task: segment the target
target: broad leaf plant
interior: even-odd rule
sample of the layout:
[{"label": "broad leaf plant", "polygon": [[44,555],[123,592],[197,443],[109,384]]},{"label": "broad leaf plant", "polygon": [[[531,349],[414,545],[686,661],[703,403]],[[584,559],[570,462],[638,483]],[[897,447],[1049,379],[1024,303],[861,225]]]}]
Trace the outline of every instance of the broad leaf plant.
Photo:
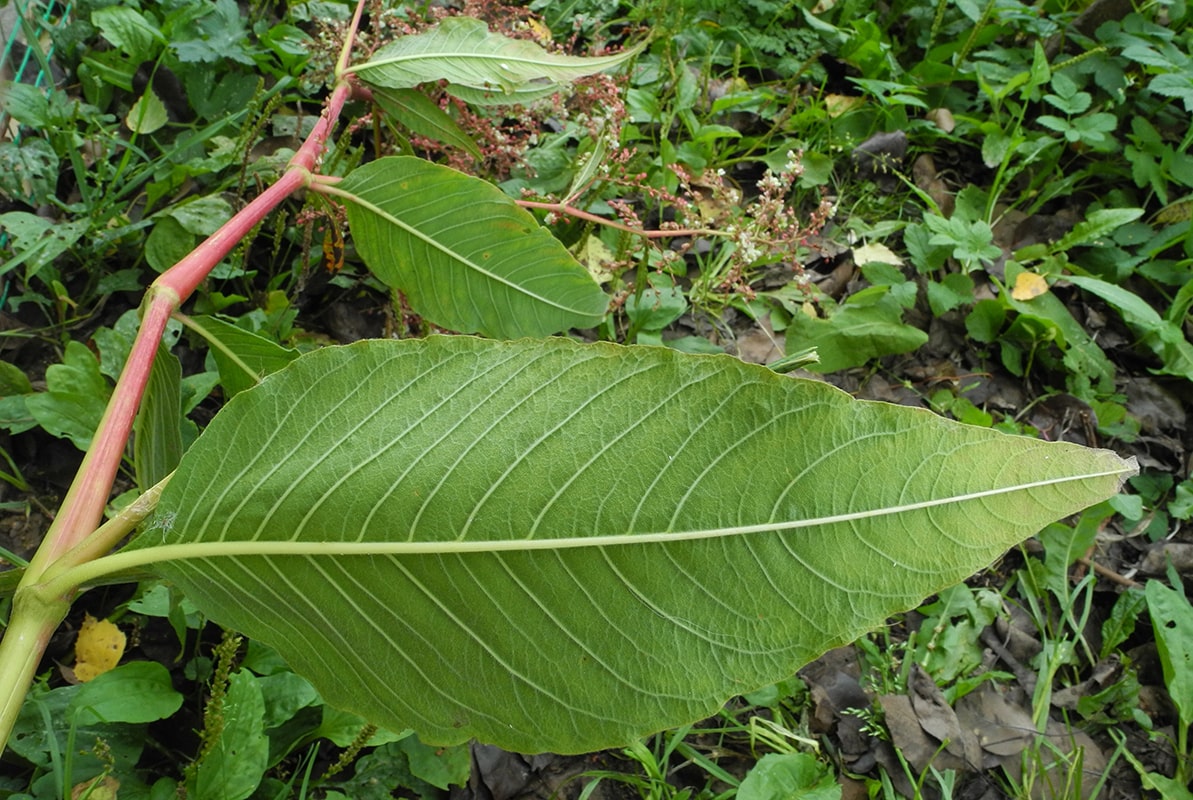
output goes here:
[{"label": "broad leaf plant", "polygon": [[[491,33],[475,19],[448,19],[429,32],[402,38],[352,66],[349,35],[321,119],[279,180],[147,289],[138,338],[82,466],[40,549],[20,577],[0,651],[0,747],[9,734],[51,636],[80,590],[127,576],[153,574],[174,583],[209,618],[274,647],[332,703],[392,730],[414,729],[428,744],[449,745],[474,738],[517,751],[583,752],[616,745],[711,714],[729,697],[787,677],[809,660],[971,574],[1047,524],[1114,494],[1135,466],[1112,453],[963,426],[921,410],[855,400],[827,384],[787,377],[731,358],[540,337],[599,324],[609,300],[583,267],[527,211],[482,180],[412,157],[381,158],[337,179],[318,174],[320,155],[348,97],[376,95],[392,107],[419,83],[441,80],[468,102],[520,101],[557,90],[563,81],[625,63],[635,51],[593,60],[561,56]],[[356,249],[372,271],[438,326],[475,336],[369,341],[302,354],[250,345],[218,352],[222,370],[239,371],[239,389],[184,456],[177,434],[178,361],[159,345],[167,322],[211,269],[280,202],[302,189],[344,204]],[[115,518],[99,524],[134,425],[138,478],[157,482]],[[192,323],[213,337],[228,325],[209,318]]]}]

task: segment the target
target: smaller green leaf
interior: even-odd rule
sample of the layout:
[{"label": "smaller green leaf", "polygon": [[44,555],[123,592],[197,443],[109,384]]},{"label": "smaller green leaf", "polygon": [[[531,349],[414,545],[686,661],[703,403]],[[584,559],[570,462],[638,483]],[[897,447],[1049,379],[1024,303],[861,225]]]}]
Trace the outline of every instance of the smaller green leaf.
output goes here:
[{"label": "smaller green leaf", "polygon": [[[0,142],[0,191],[19,199],[31,206],[39,206],[49,202],[49,197],[56,197],[59,161],[58,156],[48,141],[37,138],[25,138],[20,144],[10,141]],[[11,262],[0,266],[0,275],[17,265]]]},{"label": "smaller green leaf", "polygon": [[12,434],[18,434],[37,427],[37,422],[29,412],[25,403],[25,397],[20,395],[0,395],[0,428]]},{"label": "smaller green leaf", "polygon": [[516,104],[528,105],[561,91],[561,85],[542,81],[537,81],[506,91],[499,91],[488,88],[479,88],[452,84],[445,89],[449,94],[465,102],[481,106],[495,106]]},{"label": "smaller green leaf", "polygon": [[1108,235],[1120,227],[1138,219],[1145,211],[1140,208],[1116,208],[1114,209],[1101,209],[1090,212],[1087,217],[1055,244],[1054,251],[1063,251],[1076,246],[1093,243],[1098,239]]},{"label": "smaller green leaf", "polygon": [[127,6],[110,6],[94,10],[91,14],[91,22],[95,25],[106,40],[139,62],[154,59],[161,45],[167,42],[166,38],[156,25],[142,13]]},{"label": "smaller green leaf", "polygon": [[1145,588],[1145,595],[1168,693],[1178,710],[1181,725],[1187,728],[1193,724],[1193,607],[1182,593],[1164,586],[1161,581],[1149,580]]},{"label": "smaller green leaf", "polygon": [[830,772],[811,755],[803,753],[770,753],[760,758],[743,780],[737,792],[737,800],[788,800],[793,797],[802,800],[841,800],[841,789]]},{"label": "smaller green leaf", "polygon": [[4,95],[2,99],[4,110],[19,122],[38,128],[45,128],[50,122],[49,102],[44,91],[29,84],[24,83],[6,82]]},{"label": "smaller green leaf", "polygon": [[1183,322],[1186,316],[1193,307],[1193,280],[1186,280],[1173,299],[1173,303],[1165,314],[1165,320],[1179,324]]},{"label": "smaller green leaf", "polygon": [[365,263],[386,284],[405,293],[415,311],[437,324],[456,331],[505,338],[548,335],[574,327],[592,327],[602,322],[609,299],[585,269],[551,233],[495,186],[457,171],[413,157],[387,157],[354,170],[329,192],[345,199],[354,242]]},{"label": "smaller green leaf", "polygon": [[928,240],[928,244],[933,245],[951,246],[953,250],[953,257],[962,263],[968,272],[976,267],[976,262],[983,260],[991,261],[998,258],[1002,253],[1001,248],[993,244],[993,232],[989,223],[978,219],[967,221],[958,215],[948,219],[932,214],[925,214],[924,221],[934,233]]},{"label": "smaller green leaf", "polygon": [[51,365],[46,372],[47,391],[25,397],[25,405],[39,425],[49,433],[59,438],[68,438],[81,450],[86,450],[104,413],[111,388],[101,373],[97,359],[87,347],[79,342],[72,341],[67,344],[62,364]]},{"label": "smaller green leaf", "polygon": [[681,288],[669,285],[655,286],[651,285],[639,294],[632,295],[626,300],[625,307],[626,314],[635,328],[647,331],[661,331],[684,314],[689,306]]},{"label": "smaller green leaf", "polygon": [[207,341],[217,366],[226,397],[230,399],[234,395],[259,383],[262,378],[280,369],[298,357],[299,353],[295,350],[283,347],[275,342],[217,317],[199,316],[190,318],[189,325]]},{"label": "smaller green leaf", "polygon": [[1193,113],[1193,81],[1187,73],[1174,71],[1158,75],[1147,85],[1149,90],[1163,96],[1180,99],[1185,107],[1186,112]]},{"label": "smaller green leaf", "polygon": [[414,133],[463,150],[479,160],[482,156],[479,148],[470,136],[457,124],[455,120],[422,92],[412,89],[395,89],[375,88],[373,92],[373,100],[388,115]]},{"label": "smaller green leaf", "polygon": [[1054,115],[1041,115],[1036,118],[1036,122],[1041,125],[1054,131],[1063,133],[1069,131],[1072,127],[1069,121],[1064,118],[1058,117]]},{"label": "smaller green leaf", "polygon": [[185,230],[195,235],[208,236],[213,234],[232,217],[233,211],[230,203],[222,196],[216,194],[195,198],[171,207],[165,214],[178,221]]},{"label": "smaller green leaf", "polygon": [[1083,141],[1092,144],[1099,144],[1111,140],[1108,134],[1117,129],[1118,121],[1114,115],[1108,113],[1100,112],[1087,115],[1074,120],[1074,126],[1081,134]]},{"label": "smaller green leaf", "polygon": [[1133,766],[1140,777],[1144,788],[1158,792],[1163,800],[1193,800],[1193,793],[1176,779],[1167,777],[1157,772],[1151,772],[1125,747],[1121,747],[1120,751],[1128,762]]},{"label": "smaller green leaf", "polygon": [[129,92],[134,91],[132,80],[138,65],[117,50],[109,51],[92,51],[83,57],[79,68],[80,74],[87,74],[90,85],[97,86],[107,84],[109,88],[101,91],[110,91],[110,87],[117,87]]},{"label": "smaller green leaf", "polygon": [[245,27],[245,21],[235,0],[216,0],[212,2],[181,6],[190,12],[172,28],[170,42],[179,60],[185,63],[198,63],[217,64],[229,59],[247,65],[253,65],[252,52],[248,46],[251,40]]},{"label": "smaller green leaf", "polygon": [[422,742],[414,735],[403,738],[396,746],[406,754],[412,775],[442,790],[448,790],[452,785],[461,786],[467,783],[471,769],[471,756],[468,746],[440,747],[432,748]]},{"label": "smaller green leaf", "polygon": [[12,239],[12,247],[19,255],[20,261],[11,261],[4,265],[7,269],[15,266],[14,262],[27,264],[26,279],[31,278],[44,266],[72,247],[87,231],[91,221],[84,219],[67,223],[55,224],[34,214],[20,211],[13,211],[0,215],[0,230],[7,232]]},{"label": "smaller green leaf", "polygon": [[1033,50],[1033,62],[1029,74],[1030,78],[1021,96],[1024,102],[1031,100],[1036,89],[1047,84],[1050,80],[1052,75],[1047,55],[1041,43],[1036,40]]},{"label": "smaller green leaf", "polygon": [[33,389],[29,379],[19,367],[7,361],[0,361],[0,396],[9,396],[30,393]]},{"label": "smaller green leaf", "polygon": [[1064,277],[1070,282],[1102,298],[1119,310],[1128,324],[1145,328],[1153,328],[1161,325],[1163,321],[1159,314],[1145,301],[1137,295],[1123,288],[1097,278],[1073,275]]},{"label": "smaller green leaf", "polygon": [[183,451],[181,424],[182,419],[181,398],[181,365],[178,358],[161,345],[151,367],[149,381],[134,424],[134,464],[138,488],[145,491],[164,478],[177,466]]},{"label": "smaller green leaf", "polygon": [[533,42],[513,39],[490,32],[483,21],[467,17],[449,17],[427,33],[404,37],[379,49],[368,62],[349,69],[369,84],[390,88],[411,88],[425,82],[444,80],[453,85],[477,90],[510,93],[539,81],[561,84],[623,64],[639,52],[643,45],[612,56],[588,58],[549,53]]},{"label": "smaller green leaf", "polygon": [[[114,382],[118,379],[131,352],[140,324],[140,316],[136,309],[129,309],[111,325],[97,329],[92,335],[92,342],[99,351],[99,371]],[[167,326],[167,332],[162,341],[171,346],[177,338],[177,333],[180,327],[176,322],[171,321]]]},{"label": "smaller green leaf", "polygon": [[[1045,94],[1043,99],[1067,115],[1081,114],[1088,110],[1092,103],[1092,97],[1089,93],[1081,91],[1074,91],[1060,96],[1053,94]],[[1054,86],[1056,79],[1064,73],[1060,73],[1054,79]]]},{"label": "smaller green leaf", "polygon": [[[1089,397],[1092,393],[1108,393],[1113,390],[1115,367],[1102,350],[1054,293],[1048,292],[1027,301],[1016,300],[1006,291],[1003,300],[1021,315],[1020,320],[1033,319],[1053,329],[1060,338],[1057,343],[1065,352],[1065,365],[1077,378],[1079,384],[1069,387],[1076,395]],[[1016,270],[1008,268],[1007,277],[1008,282],[1015,280]],[[1081,381],[1089,381],[1090,385],[1082,389]]]},{"label": "smaller green leaf", "polygon": [[[16,721],[8,745],[12,752],[47,771],[54,765],[61,770],[61,754],[66,753],[71,740],[77,745],[73,757],[73,773],[66,776],[71,784],[93,778],[103,769],[115,770],[120,774],[132,774],[146,742],[145,730],[125,724],[89,722],[85,724],[73,723],[74,698],[84,690],[86,685],[63,686],[48,690],[43,682],[34,686]],[[104,741],[106,763],[101,763],[90,747],[78,745]],[[92,715],[84,713],[83,717],[90,719]],[[55,793],[48,796],[61,796]]]},{"label": "smaller green leaf", "polygon": [[164,272],[188,254],[195,247],[195,238],[174,217],[166,215],[157,218],[152,229],[146,238],[144,253],[149,266],[158,273]]},{"label": "smaller green leaf", "polygon": [[1137,589],[1131,589],[1119,596],[1111,610],[1110,615],[1103,623],[1101,629],[1103,642],[1100,657],[1104,659],[1110,656],[1118,646],[1127,640],[1134,632],[1138,618],[1146,604],[1145,594]]},{"label": "smaller green leaf", "polygon": [[940,282],[929,281],[927,285],[927,296],[931,310],[935,316],[939,316],[963,304],[973,302],[974,283],[972,278],[966,273],[949,273]]},{"label": "smaller green leaf", "polygon": [[[605,159],[607,148],[607,138],[599,135],[594,142],[590,151],[580,153],[577,158],[578,168],[565,195],[566,198],[575,198],[584,192],[596,178]],[[597,237],[589,236],[589,240],[600,241]]]},{"label": "smaller green leaf", "polygon": [[904,244],[910,254],[912,262],[919,273],[930,273],[943,267],[951,253],[951,246],[930,244],[931,231],[924,223],[912,223],[905,228],[903,238]]},{"label": "smaller green leaf", "polygon": [[990,168],[998,167],[1007,155],[1019,143],[1001,130],[996,129],[988,131],[983,139],[981,148],[983,163]]},{"label": "smaller green leaf", "polygon": [[1193,518],[1193,479],[1188,479],[1179,483],[1175,489],[1173,498],[1169,503],[1167,510],[1170,516],[1174,518],[1187,521]]},{"label": "smaller green leaf", "polygon": [[85,727],[101,723],[146,723],[170,717],[182,706],[183,696],[173,688],[170,675],[164,666],[156,662],[137,661],[124,664],[100,675],[82,686],[71,700],[68,709],[68,717],[74,724]]},{"label": "smaller green leaf", "polygon": [[807,367],[813,371],[826,373],[861,365],[874,358],[913,351],[928,341],[928,334],[901,321],[901,309],[896,302],[889,301],[863,306],[846,303],[827,319],[814,319],[803,314],[795,314],[787,331],[786,347],[789,352],[812,346],[817,349],[819,363]]},{"label": "smaller green leaf", "polygon": [[1140,335],[1141,339],[1163,362],[1161,373],[1184,377],[1193,382],[1193,346],[1185,337],[1179,326],[1162,318],[1149,304],[1137,295],[1121,287],[1096,278],[1084,276],[1067,276],[1067,280],[1101,298],[1116,308],[1122,315],[1125,322]]},{"label": "smaller green leaf", "polygon": [[163,102],[152,89],[147,89],[143,95],[133,104],[125,118],[125,125],[133,132],[139,134],[147,134],[155,132],[165,126],[169,120],[167,111]]},{"label": "smaller green leaf", "polygon": [[290,671],[281,671],[274,674],[258,678],[265,704],[263,722],[263,727],[267,730],[278,727],[293,718],[298,711],[309,706],[322,703],[318,693],[306,679]]},{"label": "smaller green leaf", "polygon": [[[323,716],[320,727],[313,732],[312,738],[326,738],[338,747],[348,747],[356,738],[364,726],[369,723],[361,717],[328,705],[323,706]],[[369,740],[369,746],[378,746],[398,741],[412,735],[413,731],[408,729],[395,733],[380,727]]]}]

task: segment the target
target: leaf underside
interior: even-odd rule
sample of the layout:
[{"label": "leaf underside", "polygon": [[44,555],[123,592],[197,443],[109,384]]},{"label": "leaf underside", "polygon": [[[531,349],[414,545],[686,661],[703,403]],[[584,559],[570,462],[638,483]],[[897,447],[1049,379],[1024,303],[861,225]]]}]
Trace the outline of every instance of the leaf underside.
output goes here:
[{"label": "leaf underside", "polygon": [[545,81],[549,84],[562,85],[582,77],[624,64],[640,50],[640,46],[615,55],[600,57],[578,57],[552,53],[529,41],[510,38],[491,32],[483,21],[466,17],[448,17],[426,33],[402,37],[378,50],[368,61],[351,69],[358,77],[373,85],[391,88],[411,88],[425,82],[444,80],[454,86],[494,92],[498,101],[502,93],[513,93],[532,82]]},{"label": "leaf underside", "polygon": [[[577,344],[568,340],[496,342],[461,336],[361,343],[309,353],[231,401],[186,455],[149,528],[129,547],[198,542],[269,541],[431,543],[442,552],[414,555],[212,557],[163,562],[156,569],[185,590],[209,617],[272,645],[331,702],[394,730],[412,726],[426,742],[445,745],[475,738],[517,751],[584,752],[612,746],[711,714],[729,697],[784,678],[806,662],[976,571],[1047,523],[1113,494],[1130,467],[1113,453],[1010,436],[950,422],[922,410],[854,400],[828,384],[790,379],[725,356],[685,356],[666,349]],[[575,544],[598,535],[602,545],[500,552],[451,552],[460,543],[553,539]],[[995,489],[1006,493],[911,510],[888,509]],[[693,532],[693,538],[634,544],[635,534]],[[749,533],[734,529],[795,520],[811,526]],[[870,517],[815,525],[810,521],[851,512],[874,512]]]}]

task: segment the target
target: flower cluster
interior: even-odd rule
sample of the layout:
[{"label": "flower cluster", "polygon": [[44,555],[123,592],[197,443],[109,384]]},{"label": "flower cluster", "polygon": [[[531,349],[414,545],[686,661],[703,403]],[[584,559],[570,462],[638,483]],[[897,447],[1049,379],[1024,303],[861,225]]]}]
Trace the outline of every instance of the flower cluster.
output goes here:
[{"label": "flower cluster", "polygon": [[742,208],[736,218],[726,228],[736,247],[730,258],[730,267],[721,284],[721,289],[751,295],[747,278],[755,267],[784,263],[798,274],[802,274],[802,265],[798,259],[799,251],[806,245],[808,237],[820,231],[832,216],[835,204],[823,197],[816,210],[802,216],[788,203],[793,186],[803,171],[799,153],[788,151],[786,164],[780,172],[774,173],[769,170],[756,182],[757,196]]}]

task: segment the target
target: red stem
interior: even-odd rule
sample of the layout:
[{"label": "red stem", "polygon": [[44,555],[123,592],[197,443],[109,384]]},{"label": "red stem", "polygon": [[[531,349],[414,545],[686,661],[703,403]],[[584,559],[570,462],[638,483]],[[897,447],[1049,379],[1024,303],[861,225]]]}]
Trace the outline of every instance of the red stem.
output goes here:
[{"label": "red stem", "polygon": [[125,448],[130,436],[137,408],[146,383],[159,341],[177,301],[168,290],[156,290],[150,287],[141,328],[90,446],[42,546],[31,562],[27,574],[37,574],[93,531],[99,524]]},{"label": "red stem", "polygon": [[527,208],[535,208],[581,219],[650,239],[671,238],[685,236],[725,236],[726,232],[710,229],[682,229],[649,231],[632,227],[624,224],[580,209],[564,202],[553,203],[525,200],[516,200],[517,205]]},{"label": "red stem", "polygon": [[282,177],[246,206],[193,251],[153,282],[155,286],[168,288],[177,294],[179,303],[184,302],[215,265],[249,234],[253,228],[272,210],[295,191],[308,185],[317,166],[325,144],[352,89],[347,83],[340,82],[329,98],[320,119],[304,143],[291,159]]},{"label": "red stem", "polygon": [[[295,191],[310,184],[325,145],[352,90],[347,80],[340,80],[326,102],[321,118],[289,163],[283,176],[175,265],[158,277],[148,289],[141,325],[132,350],[82,464],[41,546],[27,569],[24,582],[35,582],[49,565],[92,533],[98,526],[132,430],[136,412],[147,385],[154,356],[170,315],[187,299],[210,272],[267,214]],[[341,57],[341,68],[346,67],[352,36],[351,32]],[[354,23],[358,24],[364,0],[360,1]]]}]

